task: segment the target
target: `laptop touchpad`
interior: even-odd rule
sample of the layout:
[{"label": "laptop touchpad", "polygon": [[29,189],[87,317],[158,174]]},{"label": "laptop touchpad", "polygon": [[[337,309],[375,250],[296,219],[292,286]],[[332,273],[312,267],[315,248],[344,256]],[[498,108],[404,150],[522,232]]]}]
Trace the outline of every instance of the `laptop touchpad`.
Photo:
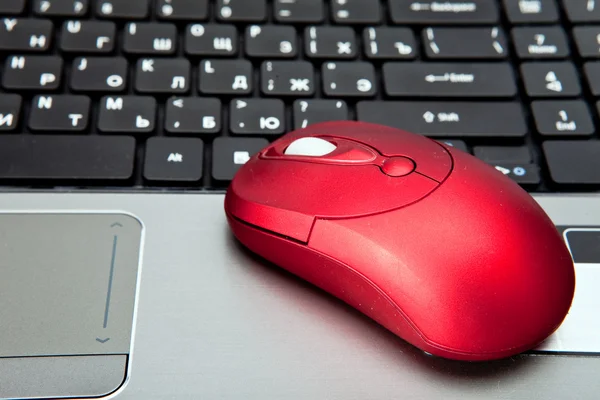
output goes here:
[{"label": "laptop touchpad", "polygon": [[127,377],[127,366],[132,342],[142,231],[142,225],[133,217],[121,214],[47,213],[22,213],[0,215],[0,399],[23,398],[91,397],[105,395],[119,389]]}]

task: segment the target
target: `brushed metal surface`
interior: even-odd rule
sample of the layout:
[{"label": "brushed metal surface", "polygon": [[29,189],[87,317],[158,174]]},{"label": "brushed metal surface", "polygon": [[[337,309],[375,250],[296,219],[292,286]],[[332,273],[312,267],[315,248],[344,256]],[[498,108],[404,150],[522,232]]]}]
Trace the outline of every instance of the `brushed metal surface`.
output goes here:
[{"label": "brushed metal surface", "polygon": [[[223,213],[223,195],[41,193],[37,194],[0,194],[0,210],[99,210],[131,213],[141,220],[146,230],[137,319],[129,380],[115,396],[118,400],[211,399],[301,400],[308,399],[349,400],[385,400],[402,398],[419,400],[448,399],[595,399],[600,389],[597,372],[600,368],[600,357],[584,355],[525,355],[497,362],[469,364],[431,358],[416,350],[349,307],[277,268],[253,257],[235,242],[228,230]],[[600,196],[541,196],[535,197],[558,225],[579,226],[600,225]]]}]

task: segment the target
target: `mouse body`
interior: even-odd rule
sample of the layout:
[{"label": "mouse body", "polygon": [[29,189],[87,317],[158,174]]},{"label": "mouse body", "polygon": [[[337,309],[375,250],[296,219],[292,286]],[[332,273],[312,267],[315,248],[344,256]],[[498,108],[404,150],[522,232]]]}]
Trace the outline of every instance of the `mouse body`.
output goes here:
[{"label": "mouse body", "polygon": [[228,223],[235,237],[251,251],[339,298],[419,349],[434,355],[455,360],[478,361],[504,358],[535,348],[558,328],[570,310],[575,288],[575,270],[569,251],[551,220],[533,198],[517,184],[489,165],[466,153],[423,136],[376,124],[338,121],[317,124],[286,134],[252,157],[238,172],[228,188],[224,204]]}]

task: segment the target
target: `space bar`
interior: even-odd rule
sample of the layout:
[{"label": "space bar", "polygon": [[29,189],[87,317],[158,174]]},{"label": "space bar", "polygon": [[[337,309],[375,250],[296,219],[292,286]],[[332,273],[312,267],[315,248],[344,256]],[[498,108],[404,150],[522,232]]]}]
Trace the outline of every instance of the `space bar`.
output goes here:
[{"label": "space bar", "polygon": [[0,179],[23,179],[44,180],[48,179],[63,180],[125,180],[131,177],[133,173],[135,154],[135,138],[127,136],[106,136],[46,135],[10,134],[12,135],[0,135]]}]

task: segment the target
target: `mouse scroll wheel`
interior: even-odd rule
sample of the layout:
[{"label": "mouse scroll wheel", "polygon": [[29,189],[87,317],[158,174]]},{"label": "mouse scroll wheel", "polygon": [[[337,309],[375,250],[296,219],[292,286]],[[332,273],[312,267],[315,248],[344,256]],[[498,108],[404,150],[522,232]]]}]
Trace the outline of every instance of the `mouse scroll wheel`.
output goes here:
[{"label": "mouse scroll wheel", "polygon": [[323,156],[329,154],[336,149],[335,145],[323,139],[312,137],[304,137],[296,140],[289,145],[284,152],[285,155],[308,156],[316,156],[314,157]]}]

